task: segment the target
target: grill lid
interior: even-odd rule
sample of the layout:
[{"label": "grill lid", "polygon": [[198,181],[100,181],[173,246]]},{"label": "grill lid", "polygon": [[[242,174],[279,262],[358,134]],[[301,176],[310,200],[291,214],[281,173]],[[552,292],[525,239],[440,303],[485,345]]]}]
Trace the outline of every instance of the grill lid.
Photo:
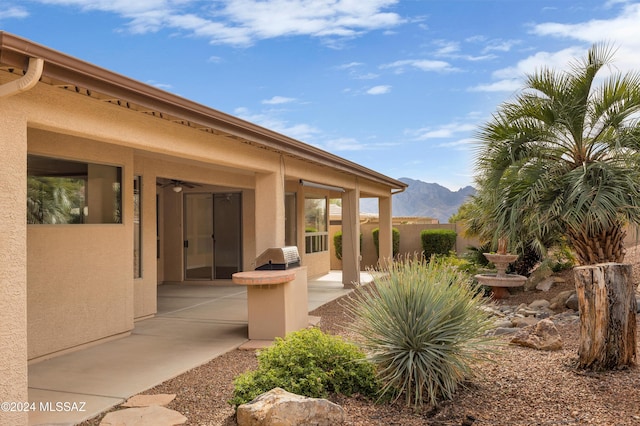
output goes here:
[{"label": "grill lid", "polygon": [[257,265],[255,270],[285,270],[294,267],[300,266],[300,258],[297,246],[287,246],[280,248],[270,248],[266,250],[256,258],[255,264]]}]

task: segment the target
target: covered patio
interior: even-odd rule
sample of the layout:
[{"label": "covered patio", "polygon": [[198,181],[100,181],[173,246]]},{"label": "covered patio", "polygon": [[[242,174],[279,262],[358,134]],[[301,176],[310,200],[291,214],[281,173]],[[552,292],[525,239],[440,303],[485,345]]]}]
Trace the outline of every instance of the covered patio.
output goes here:
[{"label": "covered patio", "polygon": [[[29,401],[39,408],[41,404],[58,402],[76,404],[85,411],[58,412],[38,410],[29,412],[29,424],[75,424],[91,418],[134,395],[205,363],[214,358],[248,343],[247,332],[247,294],[246,287],[233,284],[230,280],[213,284],[166,284],[158,287],[158,313],[154,318],[138,321],[129,337],[114,340],[33,364],[29,366]],[[308,282],[308,311],[313,310],[352,291],[343,287],[341,271],[334,271]],[[371,281],[371,275],[363,272],[361,276],[362,283]]]}]

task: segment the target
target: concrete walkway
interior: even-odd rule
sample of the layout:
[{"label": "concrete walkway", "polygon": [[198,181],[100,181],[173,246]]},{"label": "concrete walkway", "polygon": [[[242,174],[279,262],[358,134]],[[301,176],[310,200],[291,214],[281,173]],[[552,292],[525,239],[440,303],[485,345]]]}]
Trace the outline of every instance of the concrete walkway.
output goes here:
[{"label": "concrete walkway", "polygon": [[[29,412],[29,425],[73,425],[93,417],[139,393],[202,364],[247,342],[247,307],[246,288],[227,282],[223,284],[205,285],[162,285],[158,287],[158,314],[153,318],[137,322],[131,336],[104,343],[37,363],[29,366],[29,402],[34,409]],[[341,272],[334,272],[308,283],[309,311],[350,292],[341,285]],[[362,281],[369,281],[371,277],[363,273]]]}]

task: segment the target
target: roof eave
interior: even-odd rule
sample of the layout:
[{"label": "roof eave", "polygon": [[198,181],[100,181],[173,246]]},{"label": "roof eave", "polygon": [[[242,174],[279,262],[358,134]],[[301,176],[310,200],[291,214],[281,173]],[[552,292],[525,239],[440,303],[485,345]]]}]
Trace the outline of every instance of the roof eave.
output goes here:
[{"label": "roof eave", "polygon": [[365,167],[292,138],[187,99],[78,59],[6,32],[0,31],[0,64],[26,69],[29,57],[43,58],[45,62],[43,73],[44,76],[130,102],[222,131],[256,144],[313,161],[322,165],[360,176],[396,189],[406,189],[406,184]]}]

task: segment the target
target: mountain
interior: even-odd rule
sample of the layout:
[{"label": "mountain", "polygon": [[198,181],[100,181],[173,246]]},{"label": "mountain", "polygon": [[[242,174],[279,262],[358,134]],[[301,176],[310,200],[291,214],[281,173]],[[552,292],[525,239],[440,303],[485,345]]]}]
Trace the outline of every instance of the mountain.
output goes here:
[{"label": "mountain", "polygon": [[[447,223],[450,216],[457,212],[460,206],[470,195],[474,195],[477,191],[471,186],[467,186],[456,191],[452,191],[436,183],[428,183],[408,178],[397,179],[409,185],[404,192],[397,194],[392,197],[392,209],[394,217],[407,216],[430,217],[437,218],[440,223]],[[361,199],[360,209],[362,213],[378,213],[377,199]]]}]

